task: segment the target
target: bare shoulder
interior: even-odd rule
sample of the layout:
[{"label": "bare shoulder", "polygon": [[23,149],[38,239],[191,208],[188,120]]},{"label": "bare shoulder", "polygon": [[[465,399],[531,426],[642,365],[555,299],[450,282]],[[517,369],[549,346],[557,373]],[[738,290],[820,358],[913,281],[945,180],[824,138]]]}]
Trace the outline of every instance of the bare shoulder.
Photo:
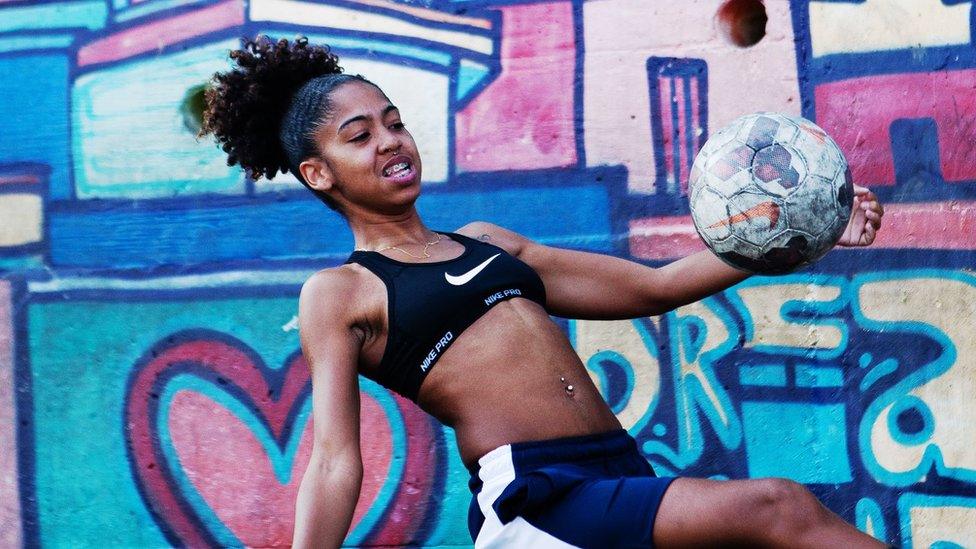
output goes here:
[{"label": "bare shoulder", "polygon": [[349,264],[320,270],[310,276],[303,284],[301,293],[310,297],[323,297],[338,292],[353,291],[360,282],[360,274]]},{"label": "bare shoulder", "polygon": [[457,230],[456,232],[468,237],[488,242],[502,248],[512,255],[517,257],[532,243],[529,239],[518,233],[491,223],[483,221],[475,221],[465,225]]},{"label": "bare shoulder", "polygon": [[357,312],[352,304],[361,304],[365,301],[360,298],[366,289],[367,274],[364,269],[357,265],[347,264],[318,271],[309,277],[304,283],[301,290],[299,301],[300,316],[312,316],[317,317],[326,315],[336,320],[341,319],[348,321],[356,317]]}]

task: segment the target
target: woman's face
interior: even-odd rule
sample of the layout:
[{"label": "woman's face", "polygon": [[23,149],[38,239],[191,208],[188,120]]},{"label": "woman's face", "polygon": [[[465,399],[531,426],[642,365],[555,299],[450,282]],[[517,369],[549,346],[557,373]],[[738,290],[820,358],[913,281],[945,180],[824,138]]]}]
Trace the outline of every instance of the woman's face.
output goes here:
[{"label": "woman's face", "polygon": [[331,93],[331,112],[325,122],[316,130],[315,137],[320,153],[320,158],[307,161],[315,170],[310,177],[303,166],[303,173],[311,185],[327,192],[337,201],[342,211],[348,214],[359,208],[377,212],[397,212],[412,205],[419,193],[421,173],[421,160],[412,137],[402,123],[399,111],[377,87],[365,82],[351,81],[340,86]]}]

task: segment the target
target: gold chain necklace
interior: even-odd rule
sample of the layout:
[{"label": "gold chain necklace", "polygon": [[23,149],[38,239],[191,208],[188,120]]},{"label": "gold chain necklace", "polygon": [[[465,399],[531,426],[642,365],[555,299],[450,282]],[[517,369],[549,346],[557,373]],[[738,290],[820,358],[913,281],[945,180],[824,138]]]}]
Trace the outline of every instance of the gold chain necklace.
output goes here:
[{"label": "gold chain necklace", "polygon": [[423,255],[415,255],[402,248],[397,245],[388,246],[374,250],[356,249],[356,251],[369,251],[380,252],[388,250],[397,250],[413,258],[420,259],[430,258],[431,256],[428,251],[431,246],[436,244],[443,240],[443,235],[437,232],[437,237],[434,241],[429,241],[424,244]]}]

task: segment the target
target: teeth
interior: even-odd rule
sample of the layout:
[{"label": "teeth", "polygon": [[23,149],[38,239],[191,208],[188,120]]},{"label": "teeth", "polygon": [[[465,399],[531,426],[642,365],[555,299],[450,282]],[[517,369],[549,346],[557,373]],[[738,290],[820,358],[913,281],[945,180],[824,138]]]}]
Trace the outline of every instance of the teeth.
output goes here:
[{"label": "teeth", "polygon": [[405,162],[401,162],[384,170],[384,175],[388,176],[400,171],[408,169],[409,164]]}]

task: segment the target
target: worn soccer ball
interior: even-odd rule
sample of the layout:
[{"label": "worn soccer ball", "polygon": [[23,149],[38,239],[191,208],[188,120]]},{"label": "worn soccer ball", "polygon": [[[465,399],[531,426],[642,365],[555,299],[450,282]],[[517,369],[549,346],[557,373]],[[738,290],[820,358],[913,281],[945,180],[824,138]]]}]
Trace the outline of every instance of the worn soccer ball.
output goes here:
[{"label": "worn soccer ball", "polygon": [[847,162],[837,144],[820,128],[806,119],[775,113],[757,113],[740,117],[710,137],[697,155],[690,173],[689,188],[690,209],[697,232],[712,251],[729,264],[752,272],[766,274],[785,274],[812,263],[832,248],[843,233],[850,218],[853,200],[853,185]]}]

